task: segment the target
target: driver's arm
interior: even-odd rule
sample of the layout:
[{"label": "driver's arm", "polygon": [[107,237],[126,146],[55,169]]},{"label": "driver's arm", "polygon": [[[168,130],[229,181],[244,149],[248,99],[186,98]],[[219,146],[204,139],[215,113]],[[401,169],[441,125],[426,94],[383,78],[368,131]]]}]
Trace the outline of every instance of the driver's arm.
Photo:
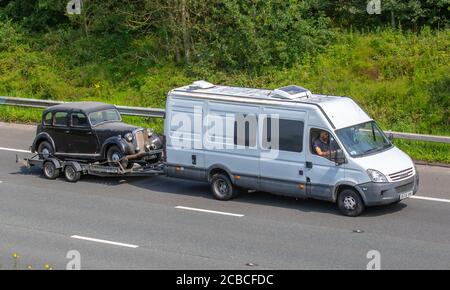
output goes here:
[{"label": "driver's arm", "polygon": [[318,155],[324,157],[328,157],[329,153],[329,151],[322,151],[319,146],[315,146],[315,150],[317,154]]}]

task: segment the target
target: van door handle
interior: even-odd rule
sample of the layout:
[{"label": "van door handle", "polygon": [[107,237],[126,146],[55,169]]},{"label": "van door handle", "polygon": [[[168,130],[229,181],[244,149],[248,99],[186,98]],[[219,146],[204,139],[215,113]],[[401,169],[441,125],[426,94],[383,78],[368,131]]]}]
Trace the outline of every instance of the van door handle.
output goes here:
[{"label": "van door handle", "polygon": [[306,168],[310,169],[310,168],[314,167],[313,166],[312,162],[306,162]]}]

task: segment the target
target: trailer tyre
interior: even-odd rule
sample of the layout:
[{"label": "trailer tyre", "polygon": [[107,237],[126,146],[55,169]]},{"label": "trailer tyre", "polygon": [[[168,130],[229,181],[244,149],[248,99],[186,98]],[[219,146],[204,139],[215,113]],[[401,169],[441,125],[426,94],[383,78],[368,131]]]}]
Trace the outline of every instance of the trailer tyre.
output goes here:
[{"label": "trailer tyre", "polygon": [[56,168],[55,164],[51,161],[46,161],[43,166],[43,168],[44,176],[48,179],[53,180],[57,178],[60,174],[60,169],[58,168]]},{"label": "trailer tyre", "polygon": [[227,175],[220,173],[218,173],[213,176],[211,180],[211,186],[212,192],[215,198],[219,200],[229,200],[233,198],[237,195],[238,191],[237,189],[232,183]]},{"label": "trailer tyre", "polygon": [[77,171],[75,167],[72,165],[66,165],[64,169],[64,174],[67,180],[67,181],[75,183],[76,182],[80,180],[81,176],[81,172]]},{"label": "trailer tyre", "polygon": [[40,160],[41,159],[49,158],[54,152],[52,145],[49,142],[45,141],[44,141],[39,144],[37,152],[38,152]]},{"label": "trailer tyre", "polygon": [[343,189],[345,190],[341,191],[338,197],[338,206],[342,214],[347,216],[354,217],[358,216],[363,212],[365,207],[363,201],[358,193],[351,189]]}]

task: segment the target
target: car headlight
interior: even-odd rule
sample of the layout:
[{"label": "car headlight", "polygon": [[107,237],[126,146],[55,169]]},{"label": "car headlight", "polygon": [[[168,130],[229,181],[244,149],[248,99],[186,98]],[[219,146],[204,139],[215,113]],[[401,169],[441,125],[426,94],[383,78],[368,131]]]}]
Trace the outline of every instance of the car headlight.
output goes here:
[{"label": "car headlight", "polygon": [[372,181],[375,182],[379,183],[384,182],[388,182],[387,177],[386,179],[385,175],[378,171],[373,169],[369,169],[368,168],[367,173]]},{"label": "car headlight", "polygon": [[125,140],[129,142],[132,142],[133,140],[133,135],[130,133],[128,133],[124,135]]}]

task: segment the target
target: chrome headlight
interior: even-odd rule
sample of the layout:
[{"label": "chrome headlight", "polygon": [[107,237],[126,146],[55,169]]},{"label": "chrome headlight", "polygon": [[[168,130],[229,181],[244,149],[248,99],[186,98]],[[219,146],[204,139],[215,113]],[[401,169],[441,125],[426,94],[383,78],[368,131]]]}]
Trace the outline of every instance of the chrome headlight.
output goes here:
[{"label": "chrome headlight", "polygon": [[377,183],[388,182],[388,181],[385,175],[378,171],[373,169],[369,169],[368,168],[367,173],[372,181]]},{"label": "chrome headlight", "polygon": [[133,135],[130,133],[128,133],[124,135],[125,140],[128,142],[132,142],[133,140]]}]

